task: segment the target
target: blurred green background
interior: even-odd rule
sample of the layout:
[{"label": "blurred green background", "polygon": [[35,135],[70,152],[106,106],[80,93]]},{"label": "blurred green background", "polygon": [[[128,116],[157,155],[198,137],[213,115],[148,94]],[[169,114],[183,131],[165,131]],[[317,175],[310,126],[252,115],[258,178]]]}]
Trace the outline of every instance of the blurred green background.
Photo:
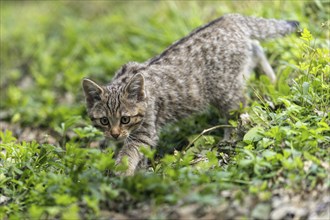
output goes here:
[{"label": "blurred green background", "polygon": [[[168,1],[1,1],[1,88],[0,120],[20,124],[26,126],[53,127],[73,115],[85,115],[84,100],[80,84],[82,77],[90,77],[102,83],[107,83],[119,67],[129,61],[137,61],[142,62],[160,53],[173,42],[181,38],[197,27],[227,13],[239,13],[247,15],[301,21],[302,27],[306,27],[321,40],[329,37],[329,33],[324,31],[322,27],[328,25],[329,2],[315,1]],[[284,47],[281,41],[277,41],[277,45],[269,43],[266,50],[273,65],[277,67],[277,60],[284,60],[288,57],[292,57],[292,52],[283,50],[279,52],[276,47]]]}]

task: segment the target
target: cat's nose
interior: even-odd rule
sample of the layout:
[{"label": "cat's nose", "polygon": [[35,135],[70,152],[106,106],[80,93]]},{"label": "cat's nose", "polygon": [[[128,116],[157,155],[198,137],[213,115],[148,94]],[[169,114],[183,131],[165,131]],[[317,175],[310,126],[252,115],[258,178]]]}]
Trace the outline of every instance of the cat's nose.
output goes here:
[{"label": "cat's nose", "polygon": [[112,137],[116,139],[119,137],[119,133],[111,133]]}]

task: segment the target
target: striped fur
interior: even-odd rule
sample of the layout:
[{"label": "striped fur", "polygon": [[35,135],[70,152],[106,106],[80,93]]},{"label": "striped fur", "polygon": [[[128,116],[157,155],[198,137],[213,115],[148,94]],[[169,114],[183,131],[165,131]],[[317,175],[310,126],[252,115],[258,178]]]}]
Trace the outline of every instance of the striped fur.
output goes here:
[{"label": "striped fur", "polygon": [[[234,14],[223,16],[196,30],[186,37],[174,43],[159,55],[143,63],[129,62],[119,69],[111,82],[105,86],[101,86],[89,79],[83,79],[83,88],[85,93],[88,113],[94,125],[104,131],[105,136],[124,140],[124,145],[117,157],[118,164],[124,156],[128,157],[129,167],[125,174],[132,175],[143,157],[138,149],[142,145],[156,147],[158,139],[158,133],[164,124],[186,117],[196,112],[201,112],[210,105],[217,107],[222,115],[228,118],[230,110],[235,109],[244,101],[243,94],[245,81],[253,67],[260,66],[273,82],[277,79],[265,56],[261,47],[256,39],[264,39],[282,36],[295,30],[299,22],[270,19],[254,18]],[[226,130],[225,139],[231,134]]]}]

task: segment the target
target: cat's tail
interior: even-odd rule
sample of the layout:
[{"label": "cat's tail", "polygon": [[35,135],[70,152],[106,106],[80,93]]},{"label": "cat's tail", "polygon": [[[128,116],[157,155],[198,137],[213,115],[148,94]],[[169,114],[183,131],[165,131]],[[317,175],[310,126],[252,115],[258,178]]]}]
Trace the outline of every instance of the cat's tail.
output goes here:
[{"label": "cat's tail", "polygon": [[249,38],[260,40],[264,40],[270,38],[282,37],[283,36],[293,32],[299,27],[299,22],[291,20],[285,20],[269,19],[252,17],[248,17],[236,14],[230,14],[223,16],[227,21],[243,31],[251,37]]}]

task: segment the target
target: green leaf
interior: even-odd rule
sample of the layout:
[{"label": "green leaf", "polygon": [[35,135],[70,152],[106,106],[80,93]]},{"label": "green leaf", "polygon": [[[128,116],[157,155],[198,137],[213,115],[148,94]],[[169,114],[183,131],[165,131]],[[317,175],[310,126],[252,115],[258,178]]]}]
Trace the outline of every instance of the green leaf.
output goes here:
[{"label": "green leaf", "polygon": [[263,157],[265,157],[267,161],[273,160],[276,156],[278,154],[275,152],[270,150],[266,150],[262,153]]},{"label": "green leaf", "polygon": [[1,131],[0,132],[0,139],[4,145],[5,144],[10,143],[16,141],[16,139],[14,136],[13,138],[12,131],[8,130],[3,131],[5,132]]},{"label": "green leaf", "polygon": [[151,159],[155,158],[154,157],[154,155],[156,151],[155,149],[151,149],[150,147],[146,146],[140,146],[139,149],[140,152],[144,154],[146,158]]},{"label": "green leaf", "polygon": [[38,206],[40,205],[32,204],[30,208],[29,209],[29,214],[31,219],[40,219],[45,210],[43,209],[45,208]]},{"label": "green leaf", "polygon": [[303,95],[307,95],[310,87],[310,84],[307,82],[303,82],[302,86],[303,90]]},{"label": "green leaf", "polygon": [[74,197],[69,196],[71,195],[65,194],[54,194],[53,196],[55,199],[56,204],[60,205],[64,205],[65,206],[73,203],[76,202],[76,198]]},{"label": "green leaf", "polygon": [[253,164],[254,160],[250,159],[243,159],[238,162],[241,167],[247,167],[252,164]]},{"label": "green leaf", "polygon": [[301,34],[301,39],[306,40],[304,41],[309,41],[313,40],[313,37],[309,30],[307,28],[303,28],[303,30]]},{"label": "green leaf", "polygon": [[[79,210],[79,208],[77,204],[73,204],[69,206],[65,209],[65,210],[62,215],[62,219],[65,220],[80,219]],[[99,209],[96,209],[96,214],[98,210]]]},{"label": "green leaf", "polygon": [[127,170],[129,166],[128,157],[126,156],[124,156],[119,164],[115,167],[115,171],[117,171],[122,172]]},{"label": "green leaf", "polygon": [[316,164],[319,165],[321,164],[321,161],[316,157],[312,155],[306,151],[304,151],[303,154],[306,159],[311,161]]},{"label": "green leaf", "polygon": [[263,127],[259,126],[257,126],[252,128],[244,135],[243,140],[243,141],[249,144],[249,143],[256,142],[262,139],[263,137],[264,130]]}]

